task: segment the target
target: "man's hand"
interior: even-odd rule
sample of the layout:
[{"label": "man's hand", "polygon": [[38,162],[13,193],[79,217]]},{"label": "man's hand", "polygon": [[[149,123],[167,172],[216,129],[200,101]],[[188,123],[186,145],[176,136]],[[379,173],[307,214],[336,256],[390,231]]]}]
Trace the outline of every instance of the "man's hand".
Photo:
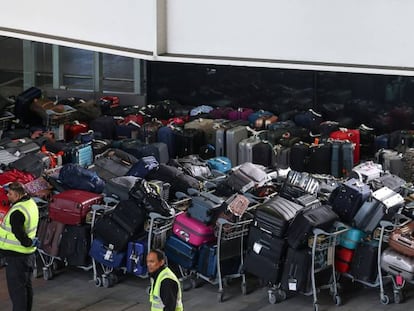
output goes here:
[{"label": "man's hand", "polygon": [[35,237],[32,241],[32,245],[30,246],[35,247],[39,247],[40,245],[40,241],[38,237]]}]

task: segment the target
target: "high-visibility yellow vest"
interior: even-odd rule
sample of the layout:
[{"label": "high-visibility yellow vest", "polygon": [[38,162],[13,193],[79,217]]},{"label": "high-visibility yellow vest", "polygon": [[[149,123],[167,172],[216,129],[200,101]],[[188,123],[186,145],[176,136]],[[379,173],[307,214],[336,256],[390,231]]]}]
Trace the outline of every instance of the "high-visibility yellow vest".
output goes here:
[{"label": "high-visibility yellow vest", "polygon": [[160,289],[162,281],[166,279],[170,279],[174,280],[177,284],[178,288],[177,299],[175,311],[183,311],[182,296],[181,290],[180,283],[178,279],[174,273],[166,266],[159,274],[156,280],[155,284],[151,280],[151,288],[150,297],[151,307],[151,311],[163,311],[165,307],[160,297]]},{"label": "high-visibility yellow vest", "polygon": [[24,229],[29,238],[33,239],[36,235],[36,232],[39,220],[39,213],[37,205],[33,199],[28,200],[19,202],[12,206],[4,218],[3,222],[0,226],[0,249],[4,250],[8,250],[20,253],[27,254],[33,253],[37,248],[32,246],[27,247],[23,246],[13,233],[10,222],[10,218],[11,214],[15,211],[19,211],[25,216]]}]

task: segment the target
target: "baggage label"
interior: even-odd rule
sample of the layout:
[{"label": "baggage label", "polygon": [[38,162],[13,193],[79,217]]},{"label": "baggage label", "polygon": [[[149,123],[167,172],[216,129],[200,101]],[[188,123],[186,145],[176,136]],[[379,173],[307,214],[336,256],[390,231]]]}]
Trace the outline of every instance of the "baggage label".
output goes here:
[{"label": "baggage label", "polygon": [[259,243],[255,242],[253,246],[253,250],[256,254],[260,254],[261,248],[262,250],[262,245]]},{"label": "baggage label", "polygon": [[289,290],[292,291],[297,291],[297,280],[295,279],[290,279],[288,280]]}]

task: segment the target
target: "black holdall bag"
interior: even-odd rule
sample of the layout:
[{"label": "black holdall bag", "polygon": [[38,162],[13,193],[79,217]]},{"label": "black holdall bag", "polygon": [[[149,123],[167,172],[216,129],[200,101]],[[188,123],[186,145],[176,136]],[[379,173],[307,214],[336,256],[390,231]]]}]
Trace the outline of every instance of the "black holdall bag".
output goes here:
[{"label": "black holdall bag", "polygon": [[134,199],[136,203],[143,207],[148,213],[154,212],[166,217],[174,215],[174,211],[170,207],[166,201],[161,197],[161,191],[155,183],[148,182],[143,179],[138,179],[135,184],[130,191],[130,197]]}]

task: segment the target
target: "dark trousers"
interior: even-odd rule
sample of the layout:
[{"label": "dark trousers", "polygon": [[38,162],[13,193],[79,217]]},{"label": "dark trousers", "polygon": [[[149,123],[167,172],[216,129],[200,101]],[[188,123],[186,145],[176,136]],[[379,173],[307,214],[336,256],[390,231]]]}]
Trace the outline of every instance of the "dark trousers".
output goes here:
[{"label": "dark trousers", "polygon": [[6,260],[7,264],[6,269],[6,276],[9,295],[13,305],[13,311],[28,311],[32,310],[33,298],[32,279],[32,275],[34,266],[35,254],[30,255],[16,256],[11,257],[7,255]]}]

